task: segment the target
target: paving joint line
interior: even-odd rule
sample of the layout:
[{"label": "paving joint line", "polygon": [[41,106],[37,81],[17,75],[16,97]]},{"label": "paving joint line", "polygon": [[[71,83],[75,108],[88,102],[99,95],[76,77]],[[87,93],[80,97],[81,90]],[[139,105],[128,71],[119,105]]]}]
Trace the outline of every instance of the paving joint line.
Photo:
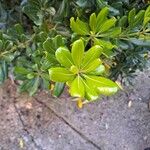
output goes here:
[{"label": "paving joint line", "polygon": [[63,117],[56,112],[56,111],[49,107],[43,102],[34,97],[35,100],[42,105],[48,109],[57,117],[61,120],[67,125],[74,131],[82,138],[89,143],[99,150],[101,150],[101,148],[95,143],[83,134],[71,124]]}]

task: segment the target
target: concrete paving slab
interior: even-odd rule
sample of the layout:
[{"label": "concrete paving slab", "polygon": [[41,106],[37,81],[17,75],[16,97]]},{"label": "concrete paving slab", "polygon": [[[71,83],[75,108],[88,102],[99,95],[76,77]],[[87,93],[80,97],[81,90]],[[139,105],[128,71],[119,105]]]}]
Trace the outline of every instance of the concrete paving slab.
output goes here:
[{"label": "concrete paving slab", "polygon": [[[36,98],[47,106],[54,111],[57,115],[61,116],[61,117],[78,131],[80,132],[97,145],[103,150],[143,150],[147,147],[150,147],[150,113],[148,107],[147,102],[149,98],[150,81],[149,74],[144,75],[144,77],[142,72],[137,78],[135,83],[134,88],[128,88],[128,94],[121,92],[117,95],[113,97],[109,98],[104,98],[96,102],[86,105],[83,109],[79,110],[71,100],[71,99],[63,95],[61,99],[54,99],[50,96],[44,93],[40,93]],[[129,100],[132,104],[129,109]]]},{"label": "concrete paving slab", "polygon": [[0,87],[0,150],[72,150],[142,150],[150,146],[150,111],[148,107],[148,103],[150,100],[150,73],[148,72],[139,74],[135,81],[134,88],[128,86],[126,92],[121,92],[113,97],[107,98],[109,97],[102,98],[98,101],[84,106],[83,109],[78,109],[76,105],[68,95],[64,94],[59,98],[53,98],[48,92],[40,92],[39,94],[32,98],[25,94],[18,94],[16,91],[16,87],[8,82],[4,85]]}]

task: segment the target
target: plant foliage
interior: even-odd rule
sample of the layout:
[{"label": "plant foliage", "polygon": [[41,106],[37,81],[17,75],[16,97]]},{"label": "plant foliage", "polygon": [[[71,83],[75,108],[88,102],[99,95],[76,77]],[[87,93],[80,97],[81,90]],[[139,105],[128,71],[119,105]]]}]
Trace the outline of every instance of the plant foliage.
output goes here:
[{"label": "plant foliage", "polygon": [[57,97],[62,93],[66,84],[67,84],[71,96],[76,97],[90,101],[96,100],[99,95],[111,95],[117,92],[119,87],[115,82],[119,77],[123,78],[123,81],[134,75],[135,71],[139,69],[142,70],[146,65],[149,58],[150,38],[150,10],[149,1],[145,1],[139,0],[135,1],[131,0],[95,0],[91,1],[85,0],[22,0],[21,2],[18,0],[11,1],[5,0],[0,1],[0,85],[9,77],[17,82],[20,92],[27,91],[31,96],[35,94],[39,88],[53,90],[52,94]]}]

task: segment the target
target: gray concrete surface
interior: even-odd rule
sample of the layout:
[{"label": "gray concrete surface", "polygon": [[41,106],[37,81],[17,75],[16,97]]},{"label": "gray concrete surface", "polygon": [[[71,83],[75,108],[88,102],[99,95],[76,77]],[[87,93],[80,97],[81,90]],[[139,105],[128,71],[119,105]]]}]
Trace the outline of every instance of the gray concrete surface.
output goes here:
[{"label": "gray concrete surface", "polygon": [[4,85],[0,87],[0,150],[72,150],[142,150],[150,146],[150,110],[147,105],[150,101],[150,70],[143,73],[139,73],[134,82],[134,86],[125,87],[125,92],[119,92],[116,96],[102,98],[98,101],[84,106],[83,109],[78,109],[75,104],[67,94],[63,94],[60,98],[53,98],[49,93],[43,92],[39,92],[33,99],[26,94],[17,94],[15,85],[11,85],[8,80]]}]

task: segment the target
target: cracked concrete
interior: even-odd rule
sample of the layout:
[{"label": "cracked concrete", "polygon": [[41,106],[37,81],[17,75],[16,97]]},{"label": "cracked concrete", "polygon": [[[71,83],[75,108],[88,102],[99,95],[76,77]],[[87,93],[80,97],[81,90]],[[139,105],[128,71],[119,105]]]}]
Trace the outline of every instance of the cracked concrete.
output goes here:
[{"label": "cracked concrete", "polygon": [[150,111],[148,107],[148,103],[150,100],[150,70],[143,73],[139,73],[135,80],[134,88],[128,87],[127,88],[126,92],[121,92],[114,96],[109,98],[108,97],[102,98],[98,101],[84,106],[84,109],[78,109],[68,96],[67,94],[63,94],[60,98],[54,98],[49,94],[45,92],[39,92],[33,99],[26,94],[17,94],[15,85],[11,85],[8,80],[0,89],[0,150],[66,150],[136,150],[143,150],[146,148],[150,147]]}]

